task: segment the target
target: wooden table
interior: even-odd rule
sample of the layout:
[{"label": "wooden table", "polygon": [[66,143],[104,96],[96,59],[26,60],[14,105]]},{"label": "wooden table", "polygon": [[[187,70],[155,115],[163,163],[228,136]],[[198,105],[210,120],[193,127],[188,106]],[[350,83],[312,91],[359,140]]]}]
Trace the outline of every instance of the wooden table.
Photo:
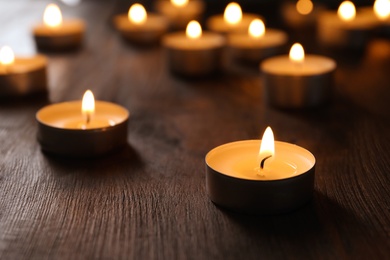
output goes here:
[{"label": "wooden table", "polygon": [[[202,80],[187,80],[176,77],[167,70],[164,52],[161,48],[138,49],[124,43],[107,23],[117,7],[114,3],[88,1],[75,8],[63,6],[64,16],[83,17],[89,25],[85,45],[80,51],[58,54],[49,53],[49,96],[0,101],[0,259],[271,259],[389,259],[390,251],[390,40],[377,38],[370,43],[366,52],[357,57],[332,54],[338,62],[333,103],[323,109],[307,111],[282,111],[268,107],[264,102],[261,76],[257,70],[229,65],[222,75]],[[217,207],[208,199],[205,188],[205,154],[216,145],[238,140],[259,138],[268,124],[273,128],[277,140],[295,143],[313,152],[317,160],[314,199],[306,206],[288,214],[273,216],[248,216],[230,212]],[[85,89],[92,89],[96,98],[121,104],[130,110],[128,146],[119,152],[99,159],[79,160],[54,157],[41,152],[36,136],[37,126],[34,115],[38,109],[50,103],[80,99]],[[1,1],[0,6],[0,45],[9,44],[21,55],[35,52],[30,29],[41,17],[46,1]],[[322,53],[308,34],[309,49]]]}]

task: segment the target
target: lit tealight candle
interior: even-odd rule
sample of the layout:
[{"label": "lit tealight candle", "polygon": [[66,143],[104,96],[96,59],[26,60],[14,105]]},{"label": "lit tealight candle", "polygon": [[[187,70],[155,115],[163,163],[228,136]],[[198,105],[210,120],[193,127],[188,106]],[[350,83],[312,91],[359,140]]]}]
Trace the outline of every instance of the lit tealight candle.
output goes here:
[{"label": "lit tealight candle", "polygon": [[366,12],[356,12],[356,9],[353,3],[349,1],[345,1],[340,4],[337,12],[327,11],[322,12],[318,20],[318,35],[321,44],[333,47],[343,48],[347,47],[351,49],[361,49],[365,47],[368,37],[368,33],[378,26],[378,21],[374,16]]},{"label": "lit tealight candle", "polygon": [[289,1],[285,1],[282,5],[281,12],[287,26],[299,29],[303,27],[311,27],[315,26],[318,14],[320,12],[323,10],[323,6],[317,2],[315,4],[309,0],[299,0],[295,2]]},{"label": "lit tealight candle", "polygon": [[155,9],[169,20],[171,27],[175,29],[184,29],[188,23],[192,20],[200,20],[204,11],[204,2],[201,0],[172,0],[168,1],[164,0],[155,1]]},{"label": "lit tealight candle", "polygon": [[247,62],[258,65],[259,62],[263,59],[270,56],[281,53],[282,50],[287,41],[287,35],[283,32],[279,30],[271,29],[266,29],[264,24],[261,19],[254,19],[251,23],[246,34],[241,33],[229,34],[228,37],[228,45],[230,48],[233,57],[241,61]]},{"label": "lit tealight candle", "polygon": [[265,132],[262,140],[248,140],[229,143],[213,148],[206,156],[206,186],[209,197],[217,205],[236,211],[248,213],[273,214],[290,211],[308,202],[312,196],[314,183],[314,177],[315,157],[307,149],[288,143],[274,141],[272,130],[268,127]]},{"label": "lit tealight candle", "polygon": [[362,8],[361,7],[360,12],[368,16],[370,15],[376,18],[378,22],[378,28],[377,33],[381,34],[381,35],[389,37],[390,35],[390,0],[376,0],[373,5],[372,7],[368,7]]},{"label": "lit tealight candle", "polygon": [[46,69],[47,65],[47,60],[43,55],[38,55],[31,57],[27,57],[23,58],[14,56],[12,49],[8,46],[5,46],[0,49],[0,97],[17,96],[27,95],[28,94],[37,92],[46,91],[47,85]]},{"label": "lit tealight candle", "polygon": [[225,44],[225,39],[221,35],[210,32],[202,32],[202,29],[200,25],[197,21],[191,21],[187,26],[185,33],[181,32],[172,33],[167,35],[163,38],[163,44],[167,51],[169,68],[175,73],[187,76],[204,76],[210,74],[219,70],[222,62],[222,49]]},{"label": "lit tealight candle", "polygon": [[156,43],[160,40],[163,34],[167,31],[168,27],[168,21],[162,16],[151,13],[147,13],[144,7],[140,4],[137,3],[132,5],[129,9],[128,14],[117,15],[114,19],[114,22],[117,29],[121,34],[123,38],[127,40],[131,43],[142,45],[148,45]]},{"label": "lit tealight candle", "polygon": [[263,19],[259,15],[255,14],[246,13],[242,13],[241,6],[237,3],[233,2],[228,4],[225,10],[223,15],[218,15],[210,17],[207,21],[207,27],[212,31],[224,34],[234,32],[247,32],[250,24],[254,19]]},{"label": "lit tealight candle", "polygon": [[36,117],[38,124],[38,139],[41,145],[42,150],[50,153],[74,157],[92,157],[101,155],[107,153],[125,145],[127,141],[127,125],[129,114],[128,110],[123,107],[112,103],[101,101],[95,101],[92,92],[88,90],[85,94],[82,101],[74,101],[55,104],[44,107],[37,112]]},{"label": "lit tealight candle", "polygon": [[85,30],[85,25],[83,21],[78,19],[62,20],[62,14],[58,6],[54,4],[49,4],[46,8],[43,15],[43,24],[36,25],[33,30],[34,37],[38,48],[41,49],[62,50],[67,49],[78,47],[81,45],[83,38]]},{"label": "lit tealight candle", "polygon": [[335,61],[327,57],[316,55],[305,55],[303,47],[297,43],[292,46],[289,55],[283,55],[267,59],[261,64],[260,68],[263,74],[263,82],[265,93],[265,97],[268,103],[274,106],[284,108],[300,108],[317,106],[325,104],[330,98],[331,94],[331,89],[333,81],[333,73],[336,67]]}]

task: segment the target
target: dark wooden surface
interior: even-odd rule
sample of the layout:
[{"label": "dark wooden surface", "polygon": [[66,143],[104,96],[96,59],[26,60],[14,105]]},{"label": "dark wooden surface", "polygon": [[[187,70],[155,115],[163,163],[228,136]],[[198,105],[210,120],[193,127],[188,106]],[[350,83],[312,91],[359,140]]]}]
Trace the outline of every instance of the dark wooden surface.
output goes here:
[{"label": "dark wooden surface", "polygon": [[[375,38],[364,53],[353,55],[329,53],[338,60],[334,101],[328,106],[318,110],[299,112],[282,111],[267,107],[263,100],[261,76],[257,70],[229,65],[222,75],[203,80],[184,80],[171,75],[166,67],[164,52],[161,48],[137,49],[124,43],[109,25],[109,17],[118,10],[116,2],[85,2],[75,8],[63,6],[64,16],[84,17],[89,27],[84,48],[75,52],[49,55],[49,96],[0,101],[0,259],[284,259],[390,259],[390,39]],[[255,217],[242,215],[222,210],[211,203],[205,191],[205,154],[215,146],[237,140],[259,138],[268,124],[273,128],[277,140],[295,143],[312,151],[317,159],[314,199],[307,206],[285,215]],[[42,153],[36,139],[35,112],[48,103],[79,99],[88,87],[94,92],[96,98],[121,104],[131,111],[128,134],[128,147],[118,153],[94,160],[75,160],[53,157]],[[0,1],[0,45],[9,44],[19,54],[30,54],[36,51],[30,33],[32,25],[40,20],[46,1]],[[324,53],[315,43],[313,35],[291,32],[291,41],[302,40],[309,43],[308,50]]]}]

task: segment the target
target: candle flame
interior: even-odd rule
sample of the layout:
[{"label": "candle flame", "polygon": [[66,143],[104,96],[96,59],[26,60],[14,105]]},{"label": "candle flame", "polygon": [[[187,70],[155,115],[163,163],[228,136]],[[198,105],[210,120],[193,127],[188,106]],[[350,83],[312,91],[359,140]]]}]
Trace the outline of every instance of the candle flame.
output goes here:
[{"label": "candle flame", "polygon": [[356,11],[355,7],[353,3],[349,1],[345,1],[341,3],[338,9],[338,14],[339,18],[345,21],[350,21],[354,19],[356,15]]},{"label": "candle flame", "polygon": [[[84,93],[82,101],[82,114],[87,116],[87,118],[89,118],[93,113],[94,115],[95,107],[95,102],[93,93],[89,90],[88,90]],[[89,121],[88,119],[86,120]]]},{"label": "candle flame", "polygon": [[186,33],[187,37],[193,39],[197,39],[201,37],[202,33],[202,29],[200,25],[197,21],[194,20],[189,22],[186,28]]},{"label": "candle flame", "polygon": [[373,7],[375,15],[381,20],[385,20],[390,17],[390,1],[388,0],[376,0]]},{"label": "candle flame", "polygon": [[235,25],[241,22],[242,18],[242,11],[240,5],[234,2],[228,4],[224,12],[224,20],[228,23],[234,25]]},{"label": "candle flame", "polygon": [[312,1],[308,0],[298,0],[296,4],[296,9],[298,13],[302,15],[306,15],[311,13],[313,9],[313,5]]},{"label": "candle flame", "polygon": [[259,153],[259,157],[260,161],[261,161],[270,156],[274,156],[275,154],[275,146],[274,137],[272,129],[268,126],[265,131],[262,138]]},{"label": "candle flame", "polygon": [[55,4],[49,4],[45,9],[43,16],[43,21],[45,25],[52,28],[56,28],[62,25],[62,16],[61,11],[57,5]]},{"label": "candle flame", "polygon": [[188,4],[188,0],[171,0],[171,4],[177,7],[182,7],[187,5]]},{"label": "candle flame", "polygon": [[291,48],[289,53],[289,57],[291,61],[298,63],[302,63],[304,61],[305,55],[304,50],[301,44],[297,43],[295,43]]},{"label": "candle flame", "polygon": [[13,64],[15,57],[14,59],[14,54],[12,50],[9,46],[3,46],[0,50],[0,63],[3,65],[7,66]]},{"label": "candle flame", "polygon": [[265,26],[262,20],[258,19],[254,19],[250,24],[248,31],[248,33],[251,37],[256,38],[261,38],[265,33]]},{"label": "candle flame", "polygon": [[128,15],[128,20],[136,24],[144,24],[147,18],[147,13],[145,9],[141,4],[135,3],[129,8]]}]

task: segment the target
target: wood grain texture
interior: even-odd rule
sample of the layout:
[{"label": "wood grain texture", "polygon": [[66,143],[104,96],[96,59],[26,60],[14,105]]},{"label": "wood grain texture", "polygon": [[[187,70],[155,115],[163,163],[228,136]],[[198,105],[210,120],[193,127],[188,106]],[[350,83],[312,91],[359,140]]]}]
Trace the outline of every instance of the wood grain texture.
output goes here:
[{"label": "wood grain texture", "polygon": [[[162,48],[138,49],[124,43],[112,29],[108,20],[121,4],[115,2],[87,1],[75,8],[63,6],[64,16],[84,17],[88,26],[85,45],[80,51],[58,54],[48,53],[50,88],[48,97],[34,97],[18,100],[0,100],[0,259],[389,259],[390,253],[390,40],[377,38],[370,43],[366,52],[357,57],[345,57],[336,53],[328,53],[337,59],[339,65],[336,76],[334,101],[328,106],[317,110],[289,112],[269,108],[264,102],[260,75],[256,69],[250,69],[228,63],[225,72],[220,75],[202,80],[188,80],[176,77],[167,70]],[[310,204],[289,214],[259,217],[242,215],[222,210],[211,203],[205,191],[205,154],[215,146],[237,140],[259,138],[267,125],[272,126],[277,140],[295,143],[312,151],[317,158],[314,200]],[[96,98],[121,104],[131,111],[128,134],[128,147],[114,154],[91,160],[75,160],[55,157],[42,153],[36,139],[35,113],[41,107],[52,102],[80,99],[87,87],[93,91]],[[0,45],[10,44],[17,53],[31,53],[35,51],[29,29],[39,19],[47,1],[1,1],[0,6]],[[309,51],[325,53],[318,47],[310,34],[305,34]],[[291,31],[291,41],[304,34]]]}]

